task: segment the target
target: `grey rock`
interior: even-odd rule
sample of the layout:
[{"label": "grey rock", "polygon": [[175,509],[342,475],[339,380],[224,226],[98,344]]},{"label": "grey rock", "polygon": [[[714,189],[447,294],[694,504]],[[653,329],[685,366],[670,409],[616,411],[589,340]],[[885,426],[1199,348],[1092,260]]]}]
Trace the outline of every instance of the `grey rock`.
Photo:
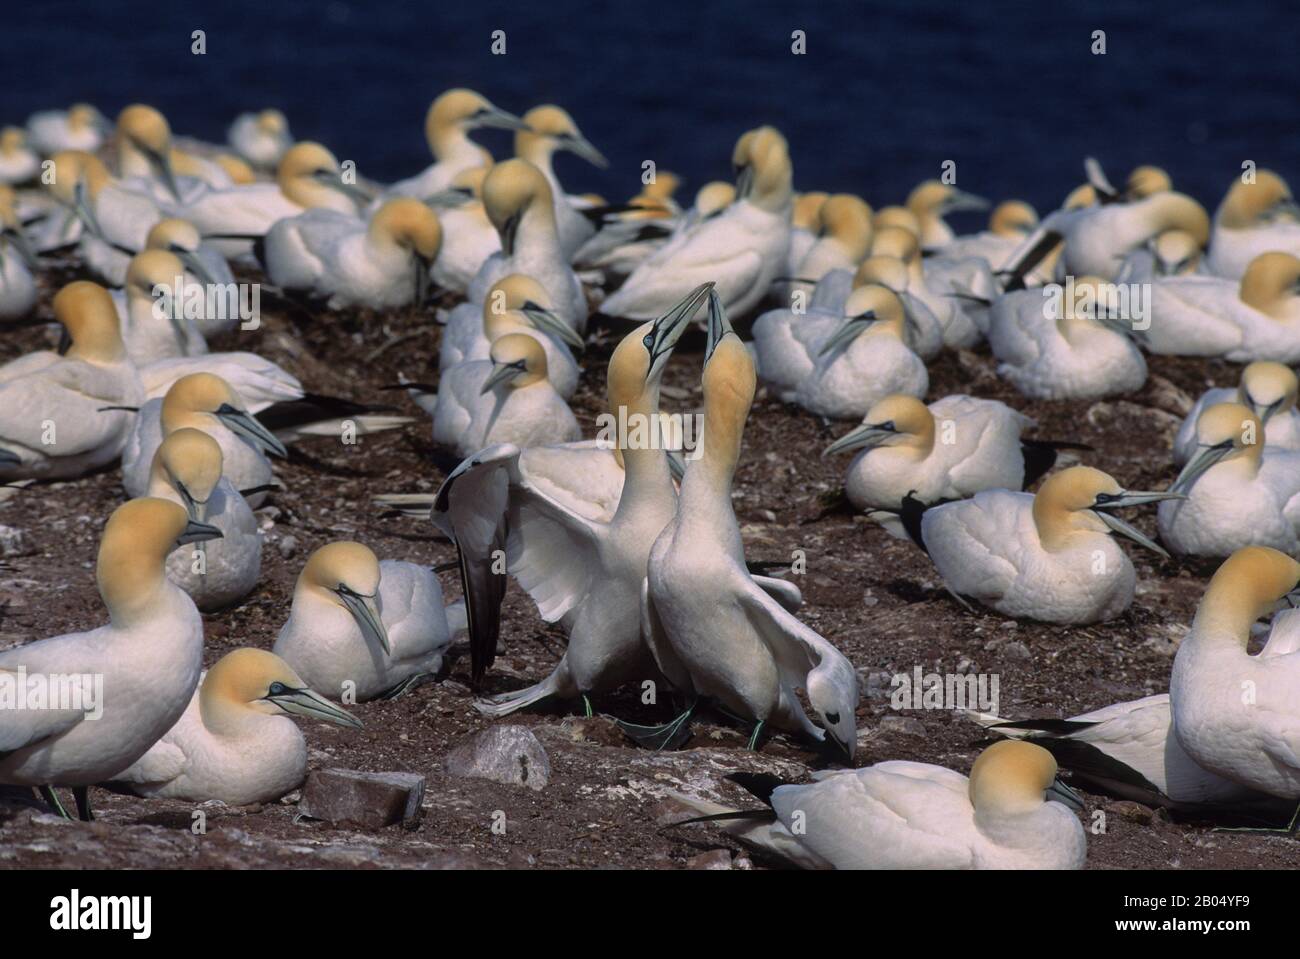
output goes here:
[{"label": "grey rock", "polygon": [[913,717],[894,715],[890,714],[883,717],[880,721],[878,727],[879,732],[886,735],[925,736],[925,725],[918,719]]},{"label": "grey rock", "polygon": [[1018,640],[1014,640],[1003,645],[1000,650],[1001,654],[1005,659],[1017,661],[1027,661],[1032,658],[1032,654],[1029,648],[1025,643]]},{"label": "grey rock", "polygon": [[0,525],[0,556],[9,557],[24,555],[28,550],[24,532],[17,528],[5,525]]},{"label": "grey rock", "polygon": [[733,866],[731,854],[727,849],[716,849],[695,856],[687,860],[686,868],[692,870],[731,870]]},{"label": "grey rock", "polygon": [[286,535],[279,540],[278,547],[279,551],[282,557],[286,559],[291,558],[295,553],[297,549],[297,540],[295,536],[291,535]]},{"label": "grey rock", "polygon": [[533,733],[526,727],[519,725],[496,725],[476,734],[454,747],[444,763],[446,772],[451,775],[466,778],[480,778],[506,784],[521,785],[540,791],[549,783],[551,769],[547,753]]},{"label": "grey rock", "polygon": [[418,819],[425,788],[424,777],[411,773],[398,772],[376,773],[334,768],[312,771],[303,787],[299,810],[303,815],[333,823],[348,823],[369,828],[378,828],[397,823],[413,823]]}]

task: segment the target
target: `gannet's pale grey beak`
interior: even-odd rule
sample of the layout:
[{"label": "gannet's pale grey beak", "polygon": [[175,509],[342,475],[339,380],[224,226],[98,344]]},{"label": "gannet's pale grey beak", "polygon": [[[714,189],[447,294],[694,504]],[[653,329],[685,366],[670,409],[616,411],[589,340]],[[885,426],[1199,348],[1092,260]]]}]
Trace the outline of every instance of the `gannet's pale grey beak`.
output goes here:
[{"label": "gannet's pale grey beak", "polygon": [[216,412],[217,416],[229,429],[267,452],[282,458],[287,458],[287,450],[281,441],[252,415],[227,404],[223,404]]},{"label": "gannet's pale grey beak", "polygon": [[1187,494],[1199,478],[1203,474],[1234,451],[1232,440],[1226,440],[1213,446],[1198,445],[1197,452],[1188,462],[1170,487],[1171,491]]},{"label": "gannet's pale grey beak", "polygon": [[494,363],[492,370],[480,389],[480,395],[485,395],[490,392],[499,384],[510,381],[524,373],[525,368],[522,362],[508,364]]},{"label": "gannet's pale grey beak", "polygon": [[715,288],[710,284],[708,295],[709,310],[705,356],[706,366],[719,342],[727,335],[734,335],[734,331],[726,314],[726,310]]},{"label": "gannet's pale grey beak", "polygon": [[207,287],[216,286],[216,281],[196,253],[176,246],[172,246],[172,251],[182,263],[188,271],[194,275],[200,283]]},{"label": "gannet's pale grey beak", "polygon": [[1084,802],[1081,796],[1058,778],[1045,790],[1045,800],[1058,802],[1077,812],[1082,812],[1084,808]]},{"label": "gannet's pale grey beak", "polygon": [[981,211],[989,209],[991,205],[990,201],[977,195],[954,189],[943,204],[945,213],[967,211]]},{"label": "gannet's pale grey beak", "polygon": [[585,350],[585,341],[573,328],[552,311],[529,301],[520,310],[538,330],[563,342],[579,352]]},{"label": "gannet's pale grey beak", "polygon": [[1093,511],[1111,530],[1124,536],[1165,558],[1170,556],[1165,550],[1140,531],[1125,521],[1109,513],[1108,510],[1143,505],[1168,500],[1186,498],[1181,494],[1171,490],[1145,492],[1127,491],[1098,502],[1092,507]]},{"label": "gannet's pale grey beak", "polygon": [[340,584],[335,590],[345,608],[350,612],[363,636],[368,641],[377,643],[387,656],[392,654],[388,636],[373,596],[365,596],[354,591],[345,584]]},{"label": "gannet's pale grey beak", "polygon": [[[666,454],[669,469],[673,480],[680,484],[684,478],[686,467],[685,460],[680,451],[674,450],[668,450]],[[0,455],[4,452],[0,450]]]},{"label": "gannet's pale grey beak", "polygon": [[166,154],[146,149],[146,154],[157,170],[166,188],[179,203],[182,199],[179,188],[173,169],[170,156]]},{"label": "gannet's pale grey beak", "polygon": [[471,189],[463,187],[454,187],[435,192],[425,197],[423,202],[435,210],[456,208],[466,204],[472,199],[474,195]]},{"label": "gannet's pale grey beak", "polygon": [[3,235],[7,237],[17,251],[20,257],[30,269],[39,269],[40,265],[37,255],[20,226],[3,230]]},{"label": "gannet's pale grey beak", "polygon": [[341,173],[334,171],[322,170],[315,173],[315,178],[319,183],[337,191],[358,205],[365,206],[373,199],[370,193],[356,185],[344,182]]},{"label": "gannet's pale grey beak", "polygon": [[79,179],[74,186],[74,194],[73,209],[76,216],[93,235],[102,239],[103,234],[91,210],[86,191],[84,180]]},{"label": "gannet's pale grey beak", "polygon": [[200,523],[206,522],[207,501],[200,501],[195,498],[184,484],[177,482],[176,487],[191,519]]},{"label": "gannet's pale grey beak", "polygon": [[513,130],[528,131],[532,128],[522,119],[493,105],[481,109],[471,117],[468,126],[472,128],[491,128]]},{"label": "gannet's pale grey beak", "polygon": [[578,132],[563,141],[563,148],[586,160],[594,166],[603,169],[609,166],[608,160],[583,136]]},{"label": "gannet's pale grey beak", "polygon": [[736,196],[737,200],[747,197],[753,185],[754,175],[752,165],[747,164],[736,171]]},{"label": "gannet's pale grey beak", "polygon": [[1252,398],[1248,397],[1248,404],[1252,410],[1260,420],[1262,426],[1266,426],[1269,420],[1280,408],[1285,398],[1279,398],[1272,403],[1265,405],[1257,402]]},{"label": "gannet's pale grey beak", "polygon": [[654,322],[643,343],[650,356],[650,362],[647,368],[647,378],[660,371],[664,363],[706,299],[713,294],[714,283],[710,281],[697,286],[680,301]]},{"label": "gannet's pale grey beak", "polygon": [[360,720],[308,688],[293,689],[273,682],[270,693],[263,699],[276,705],[286,712],[342,726],[361,729],[363,725]]},{"label": "gannet's pale grey beak", "polygon": [[176,545],[181,546],[199,542],[223,538],[223,533],[216,527],[190,518],[185,528],[177,538]]},{"label": "gannet's pale grey beak", "polygon": [[819,356],[825,356],[849,344],[854,340],[876,320],[876,314],[872,311],[868,311],[858,316],[849,318],[823,345],[819,351]]},{"label": "gannet's pale grey beak", "polygon": [[899,433],[891,423],[882,424],[863,424],[831,443],[822,453],[823,457],[845,451],[878,446]]}]

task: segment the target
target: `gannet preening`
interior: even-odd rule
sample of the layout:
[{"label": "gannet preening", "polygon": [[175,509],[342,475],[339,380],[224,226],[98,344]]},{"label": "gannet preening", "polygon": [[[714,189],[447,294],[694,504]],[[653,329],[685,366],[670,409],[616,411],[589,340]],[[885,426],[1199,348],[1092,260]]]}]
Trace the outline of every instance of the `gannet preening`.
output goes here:
[{"label": "gannet preening", "polygon": [[1161,504],[1158,513],[1161,540],[1177,555],[1223,557],[1248,545],[1266,545],[1294,555],[1300,550],[1300,452],[1266,449],[1262,421],[1249,407],[1233,402],[1206,407],[1196,422],[1194,451],[1170,489],[1185,495],[1178,503]]},{"label": "gannet preening", "polygon": [[973,599],[1008,617],[1067,624],[1102,622],[1122,614],[1132,602],[1136,578],[1134,566],[1110,535],[1115,531],[1162,555],[1168,555],[1142,533],[1109,511],[1181,497],[1177,492],[1127,492],[1108,474],[1090,467],[1076,466],[1049,476],[1036,495],[1005,490],[981,491],[972,498],[928,508],[919,517],[909,516],[910,501],[904,503],[903,522],[934,562],[949,592],[961,599]]},{"label": "gannet preening", "polygon": [[1021,433],[1035,425],[1033,420],[1000,402],[961,395],[949,395],[928,406],[915,397],[896,393],[872,405],[861,425],[827,446],[826,454],[862,449],[849,466],[845,492],[855,507],[878,516],[897,535],[904,535],[897,517],[903,500],[909,494],[926,504],[969,497],[986,489],[1026,489],[1054,466],[1060,448],[1072,445],[1025,439]]},{"label": "gannet preening", "polygon": [[[653,662],[641,636],[641,597],[651,545],[676,512],[676,494],[663,443],[629,443],[630,434],[614,437],[626,474],[613,515],[595,519],[549,488],[546,478],[531,475],[517,446],[503,445],[481,450],[451,473],[439,491],[430,517],[457,544],[470,628],[472,681],[477,687],[496,654],[505,577],[493,568],[496,550],[505,550],[508,568],[537,604],[544,621],[561,622],[569,635],[567,650],[550,676],[531,687],[492,697],[478,704],[480,711],[497,717],[547,699],[583,700],[590,713],[589,696],[604,693],[626,682],[655,676]],[[659,417],[659,383],[673,349],[709,293],[706,283],[653,324],[644,324],[625,336],[610,358],[608,377],[609,408],[620,421],[635,425]]]},{"label": "gannet preening", "polygon": [[155,108],[139,103],[126,106],[118,115],[113,140],[116,150],[117,168],[120,176],[149,191],[152,198],[157,199],[164,193],[178,203],[205,184],[223,188],[231,185],[231,180],[217,164],[194,157],[187,157],[186,165],[191,176],[182,181],[176,168],[180,153],[174,149],[170,125],[164,116]]},{"label": "gannet preening", "polygon": [[722,213],[668,244],[641,264],[618,290],[601,303],[601,313],[632,320],[647,320],[663,314],[700,282],[716,282],[715,291],[729,311],[739,316],[757,304],[786,265],[790,242],[791,188],[792,171],[786,140],[776,129],[766,126],[749,131],[738,140],[732,159],[737,171],[737,200]]},{"label": "gannet preening", "polygon": [[548,379],[563,399],[570,399],[577,386],[580,372],[571,350],[583,350],[584,343],[581,337],[551,310],[549,292],[533,279],[521,274],[509,274],[493,284],[479,309],[469,302],[451,311],[441,340],[439,369],[444,372],[460,363],[490,359],[490,345],[503,336],[513,333],[528,333],[538,340],[546,354]]},{"label": "gannet preening", "polygon": [[581,132],[569,114],[559,106],[549,104],[536,107],[525,113],[514,138],[515,155],[537,167],[547,179],[552,189],[560,246],[566,258],[572,259],[583,243],[596,233],[596,225],[574,207],[554,172],[552,160],[555,153],[562,151],[571,152],[599,168],[608,167],[608,161]]},{"label": "gannet preening", "polygon": [[274,169],[293,143],[287,120],[281,111],[274,109],[265,109],[255,113],[242,113],[234,120],[227,133],[228,144],[243,158],[256,167],[267,170]]},{"label": "gannet preening", "polygon": [[[207,303],[206,291],[219,287],[225,290],[234,290],[235,279],[227,260],[213,244],[205,242],[194,225],[184,220],[173,218],[165,218],[155,223],[147,235],[145,249],[166,251],[177,257],[185,267],[184,281],[187,286],[198,286],[205,296],[204,303]],[[199,332],[206,338],[230,331],[240,322],[239,310],[235,309],[209,311],[206,307],[193,321]]]},{"label": "gannet preening", "polygon": [[980,233],[958,236],[942,247],[942,257],[949,258],[982,257],[993,269],[1001,268],[1025,239],[1039,224],[1038,214],[1030,204],[1020,200],[1007,200],[997,205],[990,214],[987,230]]},{"label": "gannet preening", "polygon": [[76,281],[62,288],[52,301],[55,318],[63,325],[68,346],[63,355],[48,350],[29,354],[0,367],[0,479],[77,477],[114,462],[125,447],[133,416],[119,407],[134,407],[144,399],[140,378],[122,343],[118,316],[108,291],[89,281]]},{"label": "gannet preening", "polygon": [[1096,276],[1080,276],[1048,297],[1039,289],[1017,291],[1003,295],[993,303],[989,318],[988,338],[1001,375],[1007,378],[1023,395],[1039,399],[1094,399],[1133,392],[1141,388],[1147,379],[1147,365],[1131,338],[1138,317],[1124,318],[1110,308],[1117,300],[1116,287]]},{"label": "gannet preening", "polygon": [[430,272],[433,283],[439,288],[461,294],[466,292],[481,266],[489,257],[501,250],[500,236],[487,215],[482,199],[482,186],[490,167],[483,166],[463,171],[453,178],[451,187],[427,201],[433,206],[442,227],[443,240]]},{"label": "gannet preening", "polygon": [[40,172],[40,160],[36,152],[28,145],[26,135],[22,128],[9,126],[0,130],[0,184],[22,184],[34,180]]},{"label": "gannet preening", "polygon": [[1107,280],[1116,279],[1126,256],[1163,232],[1176,228],[1193,236],[1203,248],[1208,241],[1210,231],[1209,218],[1203,207],[1194,199],[1175,192],[1160,192],[1131,202],[1102,205],[1068,221],[1063,231],[1064,249],[1061,262],[1067,275],[1095,275]]},{"label": "gannet preening", "polygon": [[896,392],[921,398],[930,386],[924,362],[907,346],[905,310],[898,296],[886,287],[872,284],[856,288],[847,299],[839,327],[807,353],[813,367],[793,389],[793,401],[819,415],[836,419],[862,418],[876,401]]},{"label": "gannet preening", "polygon": [[559,245],[551,187],[541,172],[526,160],[512,159],[492,166],[482,186],[484,207],[500,238],[501,248],[484,262],[468,288],[467,297],[471,303],[482,303],[490,286],[511,273],[521,273],[531,277],[546,288],[551,298],[554,311],[579,333],[585,332],[587,321],[587,301],[581,285]]},{"label": "gannet preening", "polygon": [[352,215],[326,209],[311,210],[275,223],[265,238],[264,255],[269,280],[281,289],[303,291],[325,300],[331,309],[353,306],[381,309],[422,304],[427,295],[428,273],[442,243],[442,230],[436,215],[427,205],[410,197],[396,197],[382,204],[367,223]]},{"label": "gannet preening", "polygon": [[[193,317],[194,311],[186,307],[186,297],[203,295],[203,289],[186,285],[185,267],[178,257],[164,250],[146,249],[132,257],[126,273],[124,296],[117,301],[122,327],[122,337],[131,361],[140,367],[165,359],[199,356],[207,352],[207,344]],[[206,306],[200,312],[206,316]]]},{"label": "gannet preening", "polygon": [[490,444],[507,443],[523,447],[575,441],[581,437],[581,430],[573,414],[548,377],[547,354],[538,339],[529,333],[510,333],[492,343],[488,359],[468,361],[446,370],[440,380],[433,420],[433,441],[463,457]]},{"label": "gannet preening", "polygon": [[430,567],[390,559],[380,562],[368,547],[352,541],[336,541],[313,551],[297,580],[290,614],[272,649],[316,690],[336,700],[363,701],[399,692],[418,677],[439,672],[452,632],[439,581]]},{"label": "gannet preening", "polygon": [[222,474],[223,464],[221,447],[211,436],[193,428],[180,428],[170,433],[159,446],[152,461],[146,495],[184,505],[192,519],[215,527],[222,535],[216,542],[174,552],[167,560],[168,577],[187,592],[201,611],[209,612],[230,606],[248,594],[257,584],[260,576],[262,541],[256,518],[241,494]]},{"label": "gannet preening", "polygon": [[1300,678],[1300,630],[1291,631],[1288,641],[1275,650],[1271,641],[1257,656],[1246,651],[1252,625],[1296,589],[1300,576],[1300,562],[1274,550],[1254,545],[1234,553],[1215,573],[1200,604],[1191,629],[1178,648],[1169,682],[1175,732],[1182,747],[1202,767],[1252,789],[1293,802],[1300,797],[1300,752],[1297,748],[1300,708],[1295,694]]},{"label": "gannet preening", "polygon": [[435,162],[416,176],[393,184],[387,193],[410,196],[423,200],[449,187],[456,175],[468,169],[492,163],[491,154],[468,137],[469,132],[478,128],[522,129],[524,125],[522,120],[492,104],[478,93],[467,89],[457,88],[443,92],[430,105],[425,122],[425,135]]},{"label": "gannet preening", "polygon": [[239,648],[223,656],[206,674],[178,722],[133,765],[113,776],[112,783],[143,797],[205,802],[217,800],[231,806],[274,802],[303,784],[306,775],[308,754],[306,741],[291,716],[359,729],[363,723],[310,688],[286,662],[276,655],[257,648]]},{"label": "gannet preening", "polygon": [[821,209],[830,195],[824,192],[814,191],[794,195],[792,203],[790,246],[785,267],[785,275],[796,276],[799,265],[817,241],[822,231]]},{"label": "gannet preening", "polygon": [[[248,413],[243,399],[220,377],[210,373],[200,372],[184,376],[174,382],[162,399],[152,399],[141,406],[130,429],[122,455],[123,485],[128,495],[135,497],[145,493],[154,456],[164,437],[183,427],[191,427],[208,434],[220,445],[223,458],[223,474],[239,490],[269,487],[274,478],[266,453],[283,457],[288,455],[284,445],[255,417]],[[249,496],[249,505],[255,508],[265,500],[265,492],[260,492]]]},{"label": "gannet preening", "polygon": [[[831,746],[850,762],[856,747],[857,678],[852,665],[832,644],[797,619],[750,576],[731,498],[732,481],[739,458],[743,432],[757,383],[752,357],[728,322],[720,297],[709,291],[709,331],[703,374],[704,422],[699,455],[687,462],[676,513],[652,546],[642,600],[642,628],[660,670],[688,704],[685,712],[658,730],[624,726],[638,741],[658,746],[671,745],[685,730],[698,699],[705,696],[753,727],[748,746],[758,748],[763,733],[772,727],[803,734]],[[796,690],[803,689],[816,721],[807,716]]]},{"label": "gannet preening", "polygon": [[96,108],[88,104],[81,103],[71,106],[67,111],[57,110],[40,111],[31,115],[26,123],[30,144],[44,156],[51,156],[64,150],[79,150],[93,153],[100,148],[110,127],[107,121]]},{"label": "gannet preening", "polygon": [[1081,869],[1086,861],[1086,834],[1076,814],[1084,808],[1081,798],[1058,778],[1057,762],[1048,751],[1032,743],[1005,741],[986,748],[973,764],[969,778],[942,766],[894,759],[861,769],[816,771],[810,785],[779,784],[774,777],[735,776],[769,805],[768,813],[731,810],[718,804],[673,793],[674,797],[746,844],[804,869]]},{"label": "gannet preening", "polygon": [[180,718],[198,683],[202,663],[203,623],[193,601],[166,577],[163,563],[175,547],[221,536],[216,528],[191,520],[185,509],[173,503],[147,498],[122,504],[109,518],[101,538],[96,569],[97,586],[110,616],[109,624],[85,632],[66,634],[0,652],[0,669],[67,680],[80,701],[60,708],[12,710],[0,726],[0,783],[41,787],[52,798],[50,787],[73,786],[82,819],[91,818],[87,787],[108,779],[136,761]]},{"label": "gannet preening", "polygon": [[1296,408],[1300,382],[1292,369],[1280,363],[1269,361],[1256,361],[1243,368],[1237,389],[1212,388],[1201,395],[1181,425],[1174,442],[1174,463],[1182,466],[1197,452],[1196,427],[1201,414],[1210,407],[1222,403],[1239,403],[1250,408],[1264,426],[1264,444],[1268,449],[1300,451],[1300,412]]},{"label": "gannet preening", "polygon": [[906,207],[916,217],[919,230],[917,236],[924,251],[940,251],[956,237],[944,219],[945,216],[954,212],[987,210],[990,205],[986,199],[960,190],[955,187],[936,180],[929,180],[923,182],[913,189],[907,198]]},{"label": "gannet preening", "polygon": [[16,209],[15,194],[11,187],[0,183],[0,322],[9,322],[25,318],[35,306],[38,295],[32,271],[39,266]]},{"label": "gannet preening", "polygon": [[826,199],[818,212],[823,232],[808,249],[790,274],[792,279],[786,286],[792,304],[796,302],[793,298],[798,291],[806,302],[817,282],[832,270],[839,269],[854,271],[870,251],[873,232],[870,207],[857,196],[850,194],[836,194]]},{"label": "gannet preening", "polygon": [[1284,252],[1300,257],[1300,210],[1286,181],[1272,170],[1256,170],[1253,181],[1247,183],[1244,174],[1232,184],[1215,215],[1207,264],[1210,273],[1230,279],[1240,278],[1254,259],[1267,252]]}]

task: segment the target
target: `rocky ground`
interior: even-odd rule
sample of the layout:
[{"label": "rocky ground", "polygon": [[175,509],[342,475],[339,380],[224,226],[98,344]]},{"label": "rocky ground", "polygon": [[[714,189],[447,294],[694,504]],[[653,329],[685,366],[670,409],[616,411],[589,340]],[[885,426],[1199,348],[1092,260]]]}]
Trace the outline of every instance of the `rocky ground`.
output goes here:
[{"label": "rocky ground", "polygon": [[[335,825],[302,816],[297,793],[262,808],[201,807],[94,792],[98,822],[70,824],[16,800],[0,807],[0,865],[11,867],[550,867],[751,868],[765,865],[711,826],[666,828],[665,790],[687,791],[743,806],[753,800],[724,776],[736,770],[764,771],[799,780],[827,762],[797,742],[775,737],[756,755],[745,750],[746,733],[720,716],[702,715],[685,749],[657,754],[632,747],[605,715],[583,720],[559,707],[490,723],[473,710],[464,650],[441,681],[422,684],[399,699],[355,706],[364,730],[305,724],[312,767],[414,773],[425,778],[421,817],[390,827]],[[1003,715],[1063,716],[1166,690],[1170,665],[1211,569],[1167,560],[1128,546],[1141,577],[1136,602],[1126,615],[1101,627],[1057,628],[966,611],[946,595],[925,555],[849,511],[838,494],[849,457],[820,459],[820,451],[849,424],[830,425],[761,393],[749,420],[733,499],[750,559],[788,562],[798,549],[806,554],[801,618],[843,649],[859,670],[864,694],[857,716],[859,765],[902,757],[966,770],[987,740],[980,729],[946,711],[890,709],[890,675],[925,671],[997,674]],[[261,586],[237,608],[206,617],[207,663],[241,645],[269,648],[286,616],[296,575],[311,550],[335,538],[359,538],[383,557],[438,564],[454,559],[453,547],[426,521],[383,515],[370,502],[375,493],[435,491],[444,474],[430,442],[428,422],[403,393],[383,390],[402,373],[424,381],[435,375],[439,333],[429,313],[320,314],[264,297],[264,328],[213,343],[213,349],[251,349],[282,363],[314,391],[396,406],[418,418],[410,427],[349,446],[324,438],[303,443],[278,470],[284,488],[259,513],[266,538]],[[123,496],[116,470],[68,483],[39,484],[13,494],[0,508],[0,524],[10,528],[0,569],[0,650],[104,621],[92,571],[102,524]],[[1097,449],[1086,458],[1130,488],[1161,488],[1174,477],[1167,450],[1180,414],[1206,386],[1235,384],[1236,370],[1226,364],[1155,359],[1149,384],[1139,395],[1098,403],[1028,402],[995,377],[988,353],[946,354],[931,367],[933,397],[961,391],[1001,399],[1037,418],[1039,437],[1082,441]],[[1209,824],[1174,822],[1165,812],[1088,793],[1087,823],[1104,822],[1104,832],[1089,834],[1089,868],[1300,867],[1300,843],[1288,839],[1215,832]],[[517,688],[548,674],[563,650],[563,634],[541,622],[527,597],[512,585],[502,626],[507,649],[487,679],[488,692]],[[459,775],[447,756],[493,725],[522,727],[540,746],[510,784]],[[617,335],[605,331],[585,356],[586,373],[573,405],[588,430],[603,407],[603,369]],[[669,404],[685,411],[697,404],[701,341],[688,337],[668,368]],[[636,688],[596,703],[598,713],[651,721],[667,714],[642,705]],[[0,342],[2,361],[46,345],[50,335],[39,325],[7,333]],[[450,599],[460,592],[454,571],[441,576]],[[36,320],[50,319],[48,289]],[[1152,533],[1155,516],[1147,513],[1137,523]]]}]

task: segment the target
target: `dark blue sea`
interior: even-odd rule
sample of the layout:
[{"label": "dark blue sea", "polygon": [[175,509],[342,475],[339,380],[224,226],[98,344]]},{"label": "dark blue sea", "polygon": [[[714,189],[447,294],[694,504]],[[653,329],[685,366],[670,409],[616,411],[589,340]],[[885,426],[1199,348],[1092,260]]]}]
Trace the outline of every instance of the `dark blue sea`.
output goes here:
[{"label": "dark blue sea", "polygon": [[[731,145],[739,132],[758,123],[774,123],[789,136],[797,188],[858,191],[876,205],[899,200],[918,179],[937,175],[944,160],[956,161],[958,186],[994,198],[1023,196],[1044,211],[1082,179],[1081,159],[1095,153],[1116,181],[1140,161],[1164,165],[1179,187],[1213,206],[1246,159],[1300,179],[1300,9],[1296,2],[1179,4],[1144,2],[1010,4],[990,2],[661,3],[536,0],[526,3],[271,2],[87,4],[46,1],[8,5],[0,38],[0,123],[19,123],[33,110],[88,99],[111,117],[126,103],[144,99],[165,111],[177,133],[222,141],[229,121],[241,110],[273,105],[286,111],[295,137],[321,140],[367,175],[384,181],[411,174],[430,162],[421,125],[430,98],[451,85],[472,86],[514,113],[546,101],[565,106],[613,165],[602,172],[569,155],[557,163],[567,188],[623,198],[638,190],[640,165],[646,158],[686,176],[689,191],[708,179],[728,177]],[[499,154],[508,149],[508,134],[486,130],[478,138]],[[191,31],[205,30],[207,55],[191,54]],[[506,55],[490,53],[492,31],[506,31]],[[791,54],[793,30],[806,32],[806,55]],[[1106,54],[1092,53],[1096,30],[1105,30]]]}]

